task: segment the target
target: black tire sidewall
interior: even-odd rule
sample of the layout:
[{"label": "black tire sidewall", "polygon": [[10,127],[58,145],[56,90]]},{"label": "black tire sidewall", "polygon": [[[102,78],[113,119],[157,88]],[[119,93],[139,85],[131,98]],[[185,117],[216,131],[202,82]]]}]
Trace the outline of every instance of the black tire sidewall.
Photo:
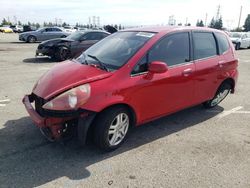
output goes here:
[{"label": "black tire sidewall", "polygon": [[[36,37],[32,36],[29,36],[27,39],[28,43],[34,43],[36,41]],[[31,41],[32,38],[34,38],[34,41]]]},{"label": "black tire sidewall", "polygon": [[[230,92],[231,86],[229,83],[223,83],[218,89],[214,97],[212,97],[214,98],[202,104],[207,108],[212,108],[216,106],[222,101],[223,101]],[[217,97],[217,95],[227,89],[228,89],[229,91],[225,97],[217,104],[216,105],[212,105],[212,101]]]},{"label": "black tire sidewall", "polygon": [[[128,136],[129,129],[131,126],[132,121],[131,116],[129,112],[126,108],[120,107],[116,107],[118,108],[111,108],[106,110],[99,115],[94,123],[95,125],[94,136],[94,140],[97,146],[101,149],[107,151],[111,151],[117,148],[124,143]],[[110,145],[108,138],[108,132],[111,124],[115,117],[120,113],[124,113],[128,115],[129,119],[129,125],[128,130],[125,136],[122,141],[118,144],[114,146]]]},{"label": "black tire sidewall", "polygon": [[240,49],[240,43],[236,43],[236,45],[235,49],[238,50]]},{"label": "black tire sidewall", "polygon": [[[69,48],[64,46],[62,46],[58,47],[58,49],[56,51],[55,56],[56,60],[61,61],[63,61],[69,58],[70,53]],[[61,50],[64,49],[62,48],[67,49],[68,53],[66,58],[62,57],[61,54]]]}]

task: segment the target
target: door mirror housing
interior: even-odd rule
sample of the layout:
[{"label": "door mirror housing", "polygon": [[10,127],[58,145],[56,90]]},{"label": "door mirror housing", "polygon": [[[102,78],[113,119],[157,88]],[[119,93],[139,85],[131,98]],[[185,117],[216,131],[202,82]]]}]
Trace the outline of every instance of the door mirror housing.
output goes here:
[{"label": "door mirror housing", "polygon": [[159,61],[152,61],[154,62],[150,63],[148,69],[150,73],[163,73],[167,72],[168,68],[167,64],[163,62]]}]

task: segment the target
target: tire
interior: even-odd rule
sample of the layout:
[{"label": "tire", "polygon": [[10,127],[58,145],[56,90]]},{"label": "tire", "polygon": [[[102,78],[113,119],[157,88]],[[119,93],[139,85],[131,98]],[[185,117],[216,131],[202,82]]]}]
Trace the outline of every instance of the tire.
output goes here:
[{"label": "tire", "polygon": [[69,58],[70,58],[70,51],[67,47],[63,46],[59,47],[56,51],[55,55],[55,59],[58,61],[63,61]]},{"label": "tire", "polygon": [[129,112],[126,108],[122,107],[114,107],[106,110],[101,113],[97,118],[94,123],[95,128],[94,131],[94,140],[96,145],[102,150],[107,151],[111,151],[116,149],[126,140],[128,133],[129,127],[132,122],[131,117]]},{"label": "tire", "polygon": [[230,84],[226,82],[224,83],[222,83],[222,84],[217,91],[215,95],[212,100],[206,101],[207,102],[203,103],[204,107],[208,108],[212,108],[216,106],[222,101],[224,100],[226,96],[230,93],[230,91],[232,88]]},{"label": "tire", "polygon": [[239,50],[240,48],[240,43],[236,43],[235,48],[235,50]]},{"label": "tire", "polygon": [[33,43],[37,41],[35,40],[37,40],[35,36],[29,36],[27,39],[28,44],[29,43]]}]

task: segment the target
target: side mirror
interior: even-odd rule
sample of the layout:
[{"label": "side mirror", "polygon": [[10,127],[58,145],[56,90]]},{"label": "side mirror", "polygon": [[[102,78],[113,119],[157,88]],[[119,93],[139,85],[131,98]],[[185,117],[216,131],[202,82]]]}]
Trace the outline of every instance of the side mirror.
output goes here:
[{"label": "side mirror", "polygon": [[155,73],[163,73],[167,72],[168,68],[167,64],[163,62],[157,61],[152,61],[154,62],[150,63],[148,68],[149,72],[154,74]]}]

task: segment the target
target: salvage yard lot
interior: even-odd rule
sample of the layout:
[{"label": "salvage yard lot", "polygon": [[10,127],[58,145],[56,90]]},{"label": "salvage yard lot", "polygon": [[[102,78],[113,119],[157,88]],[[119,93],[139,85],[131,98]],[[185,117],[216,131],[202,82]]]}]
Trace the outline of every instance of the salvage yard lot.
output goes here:
[{"label": "salvage yard lot", "polygon": [[236,94],[230,95],[216,108],[209,110],[204,109],[201,105],[173,114],[132,130],[128,139],[120,148],[113,152],[109,153],[100,152],[95,146],[90,145],[84,148],[80,148],[74,139],[64,145],[56,143],[50,143],[45,140],[29,118],[21,101],[24,94],[30,93],[35,83],[39,77],[56,63],[45,57],[35,59],[35,53],[38,43],[32,44],[19,42],[17,34],[0,34],[0,167],[0,187],[33,187],[37,186],[45,187],[178,187],[250,187],[250,65],[250,50],[240,50],[236,52],[240,59],[239,68],[239,77]]}]

